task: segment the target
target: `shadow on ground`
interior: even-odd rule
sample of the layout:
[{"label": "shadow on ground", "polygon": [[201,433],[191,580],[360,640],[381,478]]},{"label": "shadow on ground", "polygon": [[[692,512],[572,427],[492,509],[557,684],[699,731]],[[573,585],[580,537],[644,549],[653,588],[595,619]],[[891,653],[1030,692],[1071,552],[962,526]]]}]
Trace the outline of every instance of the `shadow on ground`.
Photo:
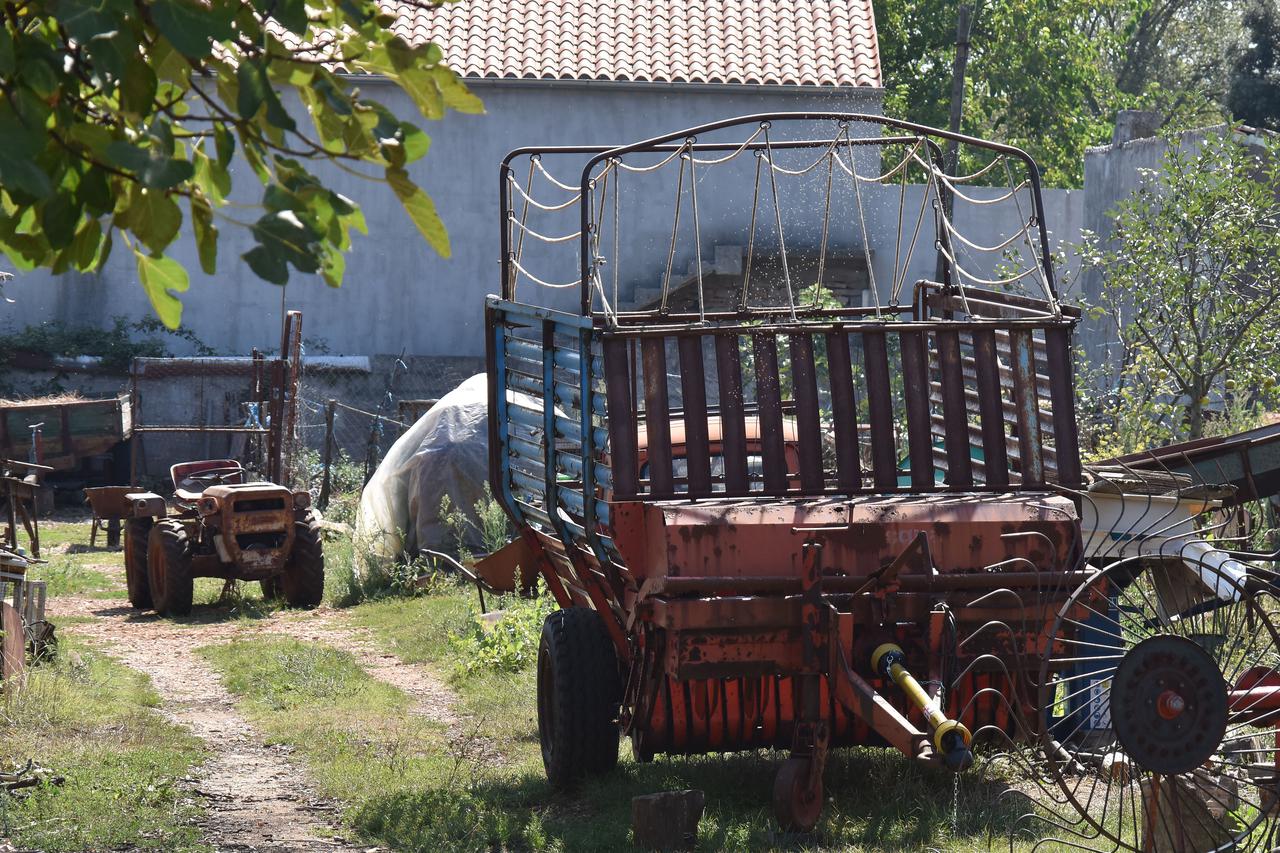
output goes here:
[{"label": "shadow on ground", "polygon": [[124,617],[126,622],[151,622],[164,619],[179,625],[197,626],[218,624],[242,620],[260,620],[269,618],[281,609],[279,605],[254,599],[248,599],[194,605],[189,615],[180,617],[161,616],[151,609],[140,610],[127,605],[104,607],[90,611],[92,615],[102,617]]},{"label": "shadow on ground", "polygon": [[705,790],[708,804],[699,832],[697,850],[984,850],[1006,846],[1009,833],[1019,827],[1024,804],[1003,795],[1008,786],[971,773],[962,776],[958,799],[952,776],[883,751],[864,749],[835,751],[829,759],[825,778],[827,802],[822,821],[812,834],[784,834],[774,828],[771,805],[773,780],[782,753],[760,752],[740,755],[660,758],[648,765],[623,762],[612,774],[587,780],[576,793],[554,793],[540,774],[527,773],[505,779],[479,769],[461,771],[441,788],[372,796],[351,817],[361,833],[399,850],[545,849],[559,844],[564,850],[630,850],[631,798],[640,794],[692,788]]}]

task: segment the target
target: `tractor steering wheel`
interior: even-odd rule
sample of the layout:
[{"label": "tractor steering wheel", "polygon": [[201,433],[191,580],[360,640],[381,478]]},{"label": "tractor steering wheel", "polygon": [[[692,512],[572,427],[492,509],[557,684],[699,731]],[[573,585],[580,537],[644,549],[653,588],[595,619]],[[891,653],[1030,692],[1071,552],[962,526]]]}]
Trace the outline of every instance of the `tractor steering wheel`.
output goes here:
[{"label": "tractor steering wheel", "polygon": [[180,486],[195,485],[203,488],[209,485],[215,485],[222,484],[225,477],[242,474],[243,469],[239,467],[226,466],[222,467],[206,469],[188,474],[183,477]]}]

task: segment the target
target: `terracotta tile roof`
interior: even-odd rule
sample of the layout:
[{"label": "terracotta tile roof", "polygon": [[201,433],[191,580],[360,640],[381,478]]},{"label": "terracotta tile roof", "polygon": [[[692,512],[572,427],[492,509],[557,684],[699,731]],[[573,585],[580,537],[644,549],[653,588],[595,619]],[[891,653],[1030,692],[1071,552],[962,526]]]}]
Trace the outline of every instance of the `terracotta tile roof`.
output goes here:
[{"label": "terracotta tile roof", "polygon": [[857,86],[881,86],[881,72],[872,0],[464,0],[429,9],[387,2],[399,16],[396,32],[414,44],[432,40],[443,49],[449,65],[466,77]]}]

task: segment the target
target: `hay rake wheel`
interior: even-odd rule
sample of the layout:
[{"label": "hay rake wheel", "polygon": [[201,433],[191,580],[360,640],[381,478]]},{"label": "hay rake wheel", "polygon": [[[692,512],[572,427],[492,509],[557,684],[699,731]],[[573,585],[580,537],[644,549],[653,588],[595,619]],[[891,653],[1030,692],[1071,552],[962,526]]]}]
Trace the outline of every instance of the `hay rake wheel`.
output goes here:
[{"label": "hay rake wheel", "polygon": [[1052,829],[1053,843],[1079,849],[1203,853],[1216,850],[1269,851],[1280,845],[1280,752],[1276,740],[1280,725],[1280,636],[1274,619],[1280,611],[1273,590],[1239,583],[1210,566],[1190,567],[1184,562],[1135,558],[1117,561],[1077,588],[1058,613],[1041,667],[1038,706],[1044,721],[1033,761],[1019,763],[1024,775],[1040,784],[1037,820]]}]

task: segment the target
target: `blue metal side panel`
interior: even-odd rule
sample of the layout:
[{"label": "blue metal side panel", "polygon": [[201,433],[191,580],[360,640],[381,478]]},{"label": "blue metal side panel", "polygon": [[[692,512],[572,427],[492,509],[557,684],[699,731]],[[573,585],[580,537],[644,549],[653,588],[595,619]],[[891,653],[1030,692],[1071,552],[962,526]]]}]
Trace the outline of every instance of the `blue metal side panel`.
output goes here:
[{"label": "blue metal side panel", "polygon": [[501,319],[502,312],[497,312],[498,320],[491,331],[494,336],[495,354],[495,369],[500,383],[496,397],[497,434],[500,446],[498,455],[501,473],[501,482],[503,493],[500,497],[506,507],[519,521],[527,523],[524,514],[520,508],[511,489],[511,475],[508,421],[507,388],[503,378],[506,374],[505,326]]}]

